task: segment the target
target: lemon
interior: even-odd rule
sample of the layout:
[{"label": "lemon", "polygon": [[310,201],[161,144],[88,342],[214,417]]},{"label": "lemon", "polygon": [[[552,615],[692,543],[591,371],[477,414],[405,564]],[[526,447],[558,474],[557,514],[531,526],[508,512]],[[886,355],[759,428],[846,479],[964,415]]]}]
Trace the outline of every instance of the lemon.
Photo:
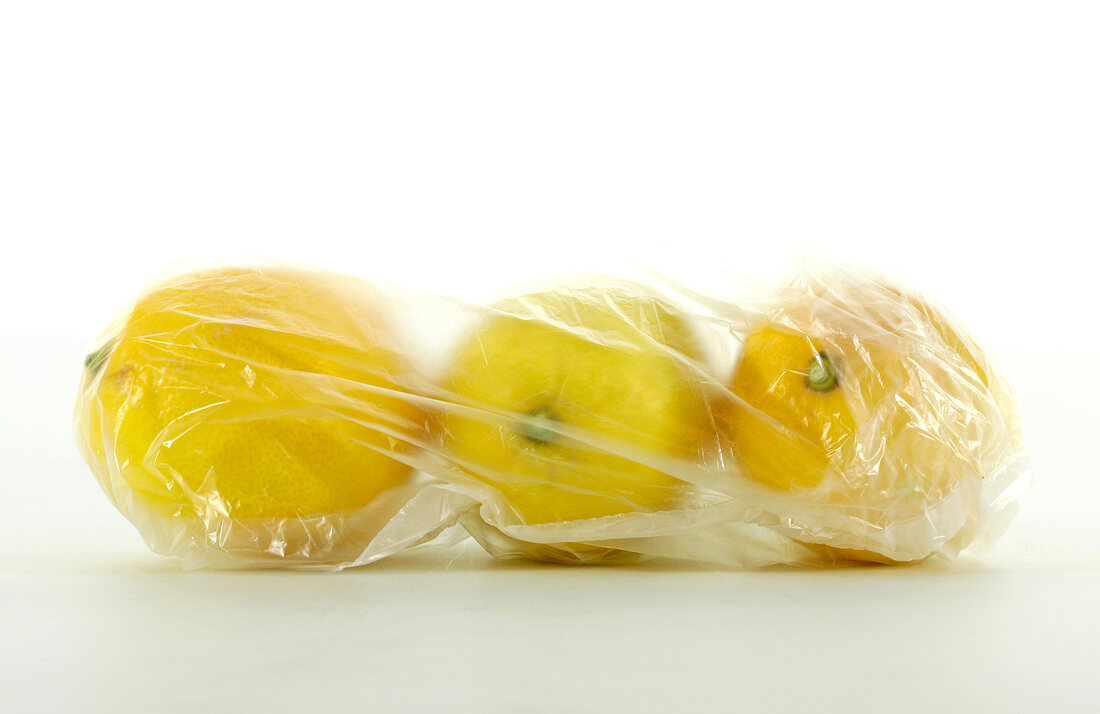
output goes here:
[{"label": "lemon", "polygon": [[680,458],[694,458],[702,440],[708,413],[691,361],[699,356],[689,325],[659,299],[630,282],[609,285],[553,289],[524,295],[500,303],[476,328],[455,358],[445,387],[462,408],[450,408],[438,424],[448,454],[476,479],[495,488],[524,524],[541,524],[657,510],[671,505],[681,492],[681,482],[672,475],[644,463],[648,454]]},{"label": "lemon", "polygon": [[[184,275],[147,292],[87,360],[77,414],[78,441],[86,459],[113,499],[126,512],[134,502],[164,520],[222,538],[234,528],[259,550],[294,548],[286,539],[296,529],[314,557],[341,539],[340,517],[363,508],[410,477],[410,468],[401,460],[410,439],[423,429],[423,417],[403,399],[396,383],[404,368],[391,335],[355,282],[339,276],[297,268],[221,269]],[[311,532],[286,524],[311,519],[317,527]]]},{"label": "lemon", "polygon": [[835,513],[848,514],[870,532],[883,533],[890,525],[925,515],[931,507],[947,498],[966,478],[983,479],[1019,448],[1018,415],[1010,391],[972,339],[945,312],[917,296],[871,281],[840,275],[779,305],[746,336],[730,385],[730,398],[721,418],[740,472],[774,489],[799,496],[803,503],[836,507]]},{"label": "lemon", "polygon": [[728,424],[740,462],[751,476],[777,488],[794,489],[816,486],[822,481],[831,459],[854,437],[855,424],[832,357],[812,338],[768,327],[759,327],[746,338],[731,388],[737,400],[732,406]]}]

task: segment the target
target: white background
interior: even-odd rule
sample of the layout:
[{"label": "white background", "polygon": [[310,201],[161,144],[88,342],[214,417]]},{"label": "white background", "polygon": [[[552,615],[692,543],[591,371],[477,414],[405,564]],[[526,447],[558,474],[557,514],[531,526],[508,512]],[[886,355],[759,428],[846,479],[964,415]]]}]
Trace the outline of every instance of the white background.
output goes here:
[{"label": "white background", "polygon": [[[242,3],[182,2],[0,4],[0,684],[0,711],[259,711],[345,708],[357,711],[1085,711],[1100,708],[1100,550],[1097,406],[1100,391],[1095,246],[1100,230],[1100,18],[1091,2],[693,3]],[[992,554],[944,566],[733,573],[678,566],[586,570],[493,562],[474,550],[408,555],[338,576],[288,573],[186,573],[150,552],[103,497],[72,446],[70,419],[81,357],[110,319],[167,265],[198,260],[289,259],[473,298],[533,277],[637,260],[686,281],[781,272],[808,251],[894,271],[947,303],[977,334],[1017,386],[1036,478],[1014,525]]]}]

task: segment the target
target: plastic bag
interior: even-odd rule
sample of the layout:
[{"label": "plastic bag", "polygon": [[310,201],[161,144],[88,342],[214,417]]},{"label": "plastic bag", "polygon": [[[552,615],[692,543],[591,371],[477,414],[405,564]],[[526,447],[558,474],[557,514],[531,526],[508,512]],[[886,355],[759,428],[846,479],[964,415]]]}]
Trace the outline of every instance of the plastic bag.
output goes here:
[{"label": "plastic bag", "polygon": [[210,269],[172,278],[148,290],[88,356],[76,409],[76,442],[110,499],[156,552],[177,557],[185,567],[344,567],[364,564],[408,548],[473,538],[493,555],[572,563],[621,563],[659,556],[740,567],[913,561],[993,542],[1010,520],[1028,468],[1012,393],[978,347],[944,310],[913,294],[845,268],[806,269],[786,285],[706,296],[665,282],[579,277],[535,287],[485,306],[296,266]]}]

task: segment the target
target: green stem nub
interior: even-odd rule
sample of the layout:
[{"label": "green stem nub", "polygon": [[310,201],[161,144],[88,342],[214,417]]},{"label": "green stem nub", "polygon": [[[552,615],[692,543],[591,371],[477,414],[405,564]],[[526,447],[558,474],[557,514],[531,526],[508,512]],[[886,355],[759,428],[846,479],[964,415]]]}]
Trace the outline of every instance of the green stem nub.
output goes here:
[{"label": "green stem nub", "polygon": [[838,385],[838,375],[834,364],[822,351],[813,358],[808,368],[806,376],[806,383],[811,389],[823,392],[829,391]]},{"label": "green stem nub", "polygon": [[558,423],[554,413],[544,407],[530,413],[527,421],[523,424],[522,433],[529,440],[539,443],[549,443],[555,440],[558,434],[553,427]]},{"label": "green stem nub", "polygon": [[110,355],[113,347],[110,343],[97,349],[90,353],[85,357],[84,364],[86,368],[93,372],[97,371],[100,368]]}]

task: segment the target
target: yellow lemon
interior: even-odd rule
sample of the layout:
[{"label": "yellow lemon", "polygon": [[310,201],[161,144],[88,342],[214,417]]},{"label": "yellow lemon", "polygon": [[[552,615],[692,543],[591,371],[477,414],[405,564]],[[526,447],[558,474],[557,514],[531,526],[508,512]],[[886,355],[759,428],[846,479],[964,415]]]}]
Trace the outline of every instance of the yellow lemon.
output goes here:
[{"label": "yellow lemon", "polygon": [[[423,429],[423,417],[401,397],[395,381],[404,369],[390,333],[352,279],[305,269],[221,269],[191,274],[170,281],[145,294],[87,361],[77,413],[78,443],[97,477],[124,513],[139,505],[155,516],[224,540],[235,528],[247,547],[284,552],[300,546],[319,559],[342,539],[340,520],[408,479],[411,469],[401,460],[407,441]],[[311,520],[316,529],[292,524]]]},{"label": "yellow lemon", "polygon": [[1019,449],[1018,413],[1008,388],[973,341],[943,312],[920,298],[870,280],[837,275],[826,284],[806,291],[780,304],[746,338],[730,387],[731,398],[724,419],[731,449],[743,473],[775,489],[799,495],[804,503],[838,507],[869,530],[883,533],[890,525],[920,516],[947,497],[966,478],[982,479]]},{"label": "yellow lemon", "polygon": [[441,417],[440,427],[449,455],[474,477],[494,487],[525,524],[540,524],[656,510],[671,505],[682,490],[679,479],[644,463],[647,455],[693,459],[701,445],[708,413],[691,361],[699,356],[689,326],[664,303],[631,283],[620,283],[601,287],[563,288],[529,294],[499,303],[458,352],[446,385],[458,405]]},{"label": "yellow lemon", "polygon": [[732,391],[737,400],[732,404],[729,426],[740,462],[753,477],[778,488],[793,489],[816,486],[823,479],[831,459],[854,436],[855,426],[834,360],[815,339],[763,325],[747,336],[733,380]]}]

